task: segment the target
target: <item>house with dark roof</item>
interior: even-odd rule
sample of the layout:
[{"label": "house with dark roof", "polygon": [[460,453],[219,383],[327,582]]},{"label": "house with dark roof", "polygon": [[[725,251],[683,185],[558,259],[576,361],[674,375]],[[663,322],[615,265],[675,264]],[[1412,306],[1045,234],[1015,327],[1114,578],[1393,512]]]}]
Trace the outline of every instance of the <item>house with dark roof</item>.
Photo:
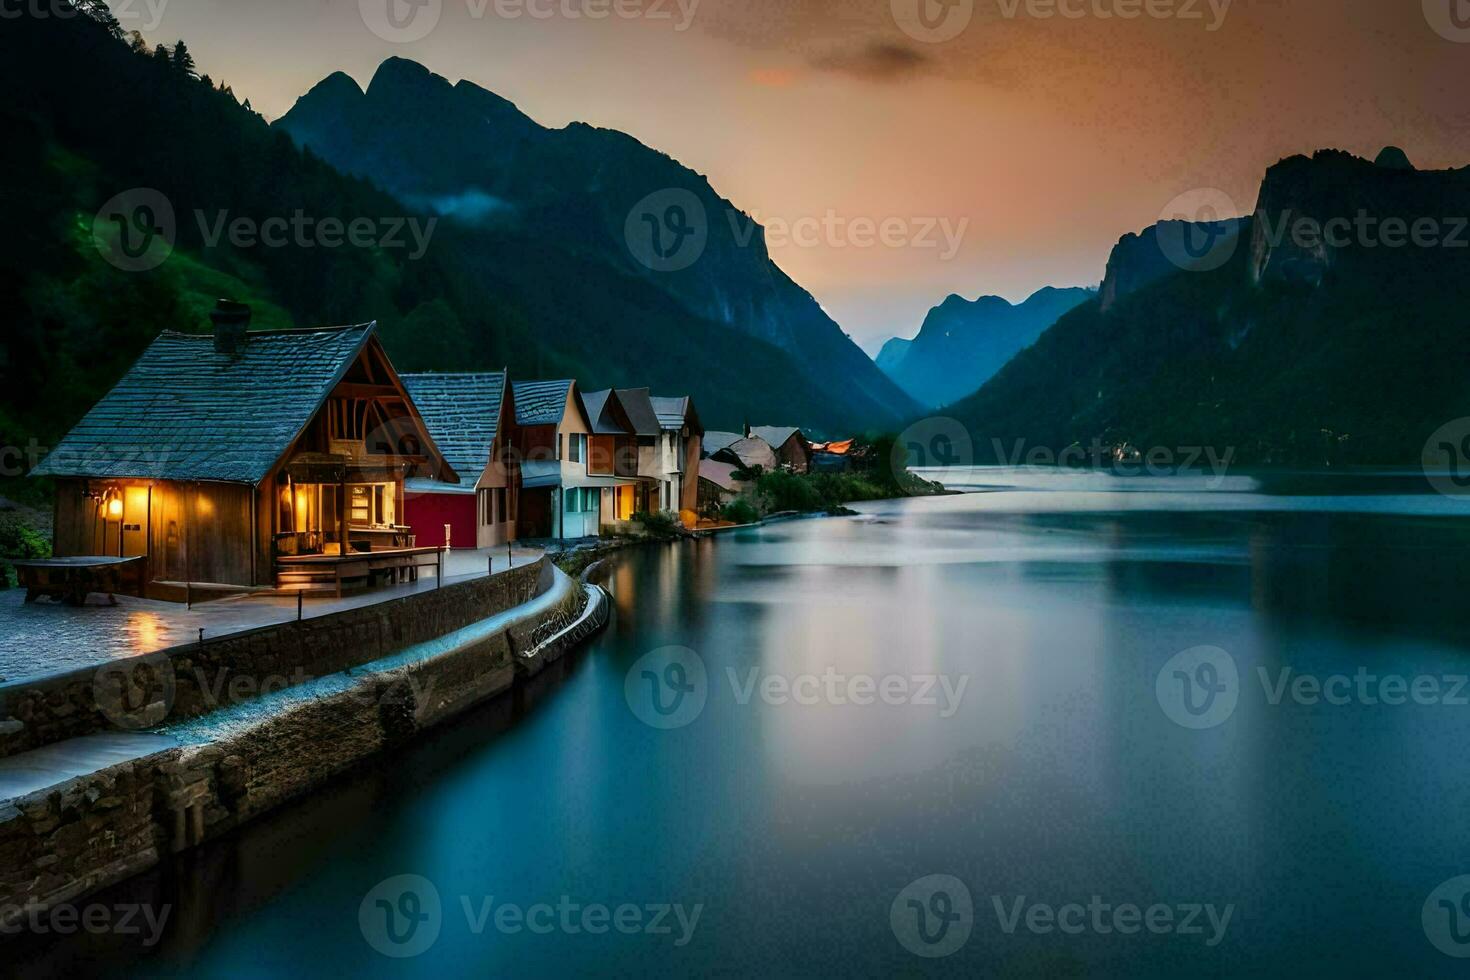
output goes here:
[{"label": "house with dark roof", "polygon": [[747,426],[746,436],[761,439],[774,449],[781,465],[797,473],[809,472],[811,460],[811,443],[799,428],[786,426]]},{"label": "house with dark roof", "polygon": [[600,488],[599,520],[601,528],[615,529],[643,508],[639,503],[646,500],[648,479],[639,475],[640,453],[638,427],[619,392],[609,389],[584,394],[582,398],[594,430],[590,439],[589,462],[589,476],[614,479],[613,485]]},{"label": "house with dark roof", "polygon": [[462,480],[456,484],[425,478],[409,479],[404,486],[407,520],[416,530],[419,544],[467,549],[498,547],[515,540],[519,481],[513,453],[509,452],[514,406],[507,371],[475,374],[404,374],[403,381],[434,440]]},{"label": "house with dark roof", "polygon": [[515,422],[512,439],[521,475],[517,520],[518,537],[569,539],[599,535],[601,526],[602,490],[618,485],[617,476],[594,475],[590,470],[589,457],[594,426],[575,380],[553,381],[516,381],[511,384]]},{"label": "house with dark roof", "polygon": [[421,558],[405,515],[404,481],[420,477],[453,483],[460,477],[440,451],[376,336],[375,325],[280,331],[249,331],[249,308],[223,300],[212,314],[213,335],[164,332],[32,473],[55,478],[54,554],[59,557],[144,557],[147,596],[169,600],[212,589],[238,591],[243,587],[331,589],[415,573]]}]

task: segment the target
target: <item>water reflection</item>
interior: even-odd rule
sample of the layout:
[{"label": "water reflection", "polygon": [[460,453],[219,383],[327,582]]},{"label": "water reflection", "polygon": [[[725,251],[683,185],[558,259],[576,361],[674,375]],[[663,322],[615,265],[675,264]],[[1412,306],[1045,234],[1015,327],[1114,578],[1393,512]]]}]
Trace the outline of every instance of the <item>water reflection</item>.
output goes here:
[{"label": "water reflection", "polygon": [[[1389,479],[1377,490],[1329,498],[1330,485],[1307,480],[1307,496],[1268,495],[1237,486],[1215,495],[1045,488],[863,506],[860,517],[782,524],[707,541],[629,552],[610,578],[618,616],[588,652],[513,699],[487,707],[337,785],[122,890],[155,893],[180,908],[164,947],[132,961],[152,973],[227,977],[241,969],[438,975],[471,972],[785,974],[971,972],[1011,975],[1443,974],[1446,963],[1419,930],[1419,907],[1439,882],[1470,871],[1470,829],[1459,817],[1470,803],[1470,706],[1306,703],[1271,695],[1281,677],[1374,674],[1446,677],[1470,673],[1470,636],[1461,596],[1470,580],[1470,534],[1456,512]],[[405,872],[433,879],[452,913],[460,896],[539,900],[704,902],[696,941],[677,949],[650,936],[479,935],[447,917],[439,942],[419,959],[388,963],[358,933],[357,903],[379,880]],[[991,898],[1062,903],[1098,895],[1112,902],[1213,902],[1237,907],[1227,939],[1215,948],[1185,937],[1005,933],[996,925]],[[918,961],[888,928],[888,904],[909,883],[927,874],[954,874],[971,888],[979,916],[971,942],[947,961]],[[666,732],[641,723],[624,702],[624,675],[647,652],[674,644],[696,650],[709,671],[708,703],[691,725]],[[1214,726],[1192,731],[1172,722],[1157,700],[1156,677],[1177,653],[1203,644],[1226,650],[1239,674],[1238,704]],[[936,705],[766,698],[754,684],[827,675],[874,678],[936,676],[968,683],[949,717]],[[28,963],[55,969],[122,952],[93,940],[30,948]]]}]

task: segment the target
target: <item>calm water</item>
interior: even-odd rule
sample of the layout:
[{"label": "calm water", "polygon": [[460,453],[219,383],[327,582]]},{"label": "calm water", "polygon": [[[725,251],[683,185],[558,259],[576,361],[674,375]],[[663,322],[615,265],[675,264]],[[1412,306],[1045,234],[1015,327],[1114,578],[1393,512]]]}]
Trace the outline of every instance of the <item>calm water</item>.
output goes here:
[{"label": "calm water", "polygon": [[[1436,887],[1470,870],[1470,692],[1454,679],[1470,673],[1470,507],[1389,477],[1191,483],[988,471],[965,482],[1013,490],[863,506],[859,517],[796,522],[626,557],[611,583],[619,611],[611,630],[554,677],[470,716],[317,796],[98,900],[172,905],[163,942],[141,952],[136,939],[78,939],[17,949],[20,967],[184,976],[718,974],[780,975],[977,974],[1000,976],[1463,975],[1463,963],[1435,950],[1420,916]],[[384,958],[364,935],[383,941],[387,914],[430,916],[427,891],[405,906],[401,887],[368,894],[397,875],[421,875],[438,895],[437,938],[416,958]],[[582,930],[581,907],[629,905],[626,932]],[[545,934],[495,925],[501,907],[538,905]],[[1452,903],[1431,902],[1430,931],[1470,925]],[[1394,705],[1394,674],[1436,703]],[[692,930],[669,912],[651,934],[652,906],[680,906]],[[913,955],[898,936],[928,953],[959,947],[937,960]],[[1310,694],[1313,679],[1336,693],[1337,705]],[[933,946],[915,937],[920,909]],[[1156,928],[1138,926],[1150,905]]]}]

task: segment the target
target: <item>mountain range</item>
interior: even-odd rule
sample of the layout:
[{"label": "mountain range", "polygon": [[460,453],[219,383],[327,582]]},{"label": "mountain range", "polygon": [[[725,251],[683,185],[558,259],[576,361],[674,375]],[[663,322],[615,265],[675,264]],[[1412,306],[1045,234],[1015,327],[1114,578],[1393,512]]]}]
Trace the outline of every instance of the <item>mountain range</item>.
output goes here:
[{"label": "mountain range", "polygon": [[[705,424],[715,429],[774,419],[836,435],[896,427],[918,407],[882,374],[803,291],[770,262],[758,232],[732,245],[718,198],[702,178],[622,134],[578,126],[546,131],[483,89],[449,85],[411,62],[388,62],[370,98],[345,76],[333,76],[300,108],[356,98],[373,112],[396,109],[418,120],[380,118],[384,131],[410,133],[431,111],[445,111],[435,144],[416,158],[419,171],[438,157],[479,172],[478,184],[440,176],[413,186],[381,156],[339,167],[286,131],[310,112],[293,113],[291,123],[273,128],[228,89],[167,49],[125,39],[86,16],[48,17],[24,8],[0,30],[0,81],[11,96],[0,107],[0,158],[7,176],[0,189],[9,229],[0,239],[0,289],[10,302],[0,353],[0,440],[10,446],[50,445],[110,387],[158,332],[208,330],[208,311],[220,296],[247,302],[264,328],[376,321],[391,355],[403,371],[509,369],[518,377],[574,377],[593,387],[638,385],[693,396]],[[710,212],[709,246],[699,261],[669,277],[639,263],[621,227],[645,188],[687,187]],[[237,241],[216,231],[237,224],[260,229],[295,216],[385,229],[440,219],[421,248],[326,246],[311,240]],[[169,251],[154,268],[122,268],[114,264],[118,217],[139,217],[133,199],[143,192],[167,203]],[[495,134],[476,133],[457,112],[496,121]],[[365,124],[344,110],[342,131]]]},{"label": "mountain range", "polygon": [[[831,408],[806,423],[818,428],[893,425],[916,408],[800,287],[770,259],[761,227],[713,189],[706,178],[624,133],[576,123],[561,129],[544,128],[501,97],[465,80],[454,84],[412,61],[393,58],[382,63],[365,91],[343,73],[332,74],[313,88],[274,126],[339,170],[365,178],[412,206],[435,212],[473,232],[473,249],[462,257],[501,294],[530,312],[546,343],[592,351],[601,345],[612,362],[630,334],[646,334],[655,326],[636,314],[640,307],[674,306],[691,323],[715,325],[767,343],[792,358],[815,395]],[[669,231],[664,247],[686,253],[661,256],[649,250]],[[751,404],[758,417],[772,417],[772,407]],[[681,227],[690,229],[686,240],[674,236]]]},{"label": "mountain range", "polygon": [[1426,441],[1441,425],[1470,414],[1470,229],[1470,169],[1416,171],[1402,151],[1390,148],[1372,162],[1334,149],[1288,158],[1266,171],[1252,215],[1183,230],[1212,247],[1211,261],[1191,266],[1169,243],[1179,241],[1180,228],[1161,225],[1124,239],[1113,252],[1100,296],[1067,314],[976,393],[947,410],[973,432],[981,461],[1014,461],[1037,449],[1043,458],[1076,445],[1177,451],[1207,445],[1239,462],[1314,466],[1348,464],[1418,465]]},{"label": "mountain range", "polygon": [[920,404],[936,410],[975,392],[1018,353],[1033,343],[1062,316],[1096,295],[1088,289],[1046,287],[1016,306],[997,296],[984,296],[972,302],[954,294],[930,311],[914,340],[894,339],[885,344],[877,359],[877,366]]}]

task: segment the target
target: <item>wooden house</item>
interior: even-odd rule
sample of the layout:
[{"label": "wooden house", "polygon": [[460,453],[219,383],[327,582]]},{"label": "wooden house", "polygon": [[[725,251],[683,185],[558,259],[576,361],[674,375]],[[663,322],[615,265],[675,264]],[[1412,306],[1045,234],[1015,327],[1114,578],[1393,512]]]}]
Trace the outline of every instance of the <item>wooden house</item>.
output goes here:
[{"label": "wooden house", "polygon": [[405,485],[407,522],[416,529],[418,543],[462,549],[491,548],[515,541],[519,480],[514,453],[510,452],[514,411],[512,392],[506,371],[495,373],[467,374],[410,374],[402,377],[408,392],[422,416],[430,434],[462,481],[457,484],[426,478],[409,479]]},{"label": "wooden house", "polygon": [[590,456],[594,428],[575,380],[554,381],[517,381],[512,384],[515,422],[512,441],[518,457],[521,481],[518,516],[519,537],[528,539],[541,538],[569,539],[597,536],[601,530],[602,491],[625,482],[615,475],[593,475]]},{"label": "wooden house", "polygon": [[593,430],[590,439],[588,466],[588,476],[615,481],[611,485],[600,488],[599,524],[601,529],[614,529],[630,521],[648,495],[645,478],[639,476],[639,439],[636,428],[621,398],[612,389],[583,394],[583,403]]},{"label": "wooden house", "polygon": [[405,519],[404,480],[428,477],[451,483],[459,478],[440,452],[375,335],[375,326],[249,332],[249,308],[223,301],[212,315],[214,334],[162,333],[131,369],[32,472],[56,480],[54,550],[57,556],[146,556],[146,594],[176,600],[210,590],[237,591],[244,587],[334,588],[415,571],[424,558]]},{"label": "wooden house", "polygon": [[747,427],[747,436],[761,439],[774,449],[781,465],[793,472],[803,474],[809,472],[811,461],[811,443],[799,428],[774,426]]}]

